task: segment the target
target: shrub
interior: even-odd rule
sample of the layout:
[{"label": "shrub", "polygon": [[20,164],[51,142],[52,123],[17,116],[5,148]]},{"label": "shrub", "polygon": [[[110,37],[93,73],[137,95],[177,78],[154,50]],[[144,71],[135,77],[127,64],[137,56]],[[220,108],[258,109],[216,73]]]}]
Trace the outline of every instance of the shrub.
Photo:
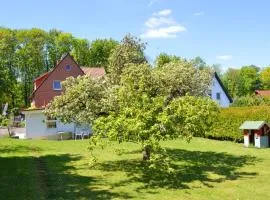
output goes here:
[{"label": "shrub", "polygon": [[208,132],[205,136],[208,138],[222,140],[231,140],[237,142],[242,142],[243,140],[243,135],[241,130],[239,130],[240,125],[245,121],[249,120],[260,121],[265,121],[270,122],[270,107],[268,106],[254,106],[250,107],[233,107],[221,109],[220,113],[217,120],[214,124],[210,132]]},{"label": "shrub", "polygon": [[3,127],[7,127],[10,123],[10,120],[6,118],[6,119],[3,120],[1,124]]},{"label": "shrub", "polygon": [[234,107],[238,107],[255,106],[270,106],[270,98],[260,96],[252,95],[251,96],[247,96],[237,97],[234,101],[232,105]]},{"label": "shrub", "polygon": [[21,128],[25,127],[26,123],[25,125],[25,121],[21,121],[20,123],[19,121],[18,127],[23,127]]},{"label": "shrub", "polygon": [[0,115],[0,126],[7,127],[8,126],[10,121],[6,116]]}]

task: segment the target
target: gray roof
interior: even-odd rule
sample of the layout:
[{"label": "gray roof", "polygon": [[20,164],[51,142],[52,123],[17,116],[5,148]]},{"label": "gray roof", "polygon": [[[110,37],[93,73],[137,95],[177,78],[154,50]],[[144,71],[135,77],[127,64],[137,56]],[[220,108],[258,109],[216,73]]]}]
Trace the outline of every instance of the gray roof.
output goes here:
[{"label": "gray roof", "polygon": [[268,124],[264,121],[246,121],[238,128],[241,129],[246,129],[255,130],[259,130],[264,124]]}]

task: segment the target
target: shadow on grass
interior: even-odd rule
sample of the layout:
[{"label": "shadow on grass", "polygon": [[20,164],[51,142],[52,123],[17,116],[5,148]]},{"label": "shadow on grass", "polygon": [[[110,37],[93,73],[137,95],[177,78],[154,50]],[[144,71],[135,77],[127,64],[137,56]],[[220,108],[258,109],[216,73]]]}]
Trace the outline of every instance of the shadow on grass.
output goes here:
[{"label": "shadow on grass", "polygon": [[[0,196],[6,199],[81,199],[105,199],[120,198],[127,199],[131,197],[124,193],[114,193],[106,188],[102,188],[102,180],[89,176],[82,176],[73,171],[75,166],[72,166],[72,162],[83,158],[76,156],[72,156],[68,154],[61,155],[47,155],[39,157],[0,157]],[[101,189],[96,187],[101,185]]]},{"label": "shadow on grass", "polygon": [[33,151],[38,152],[42,151],[42,149],[38,147],[34,146],[30,147],[32,146],[19,145],[17,144],[13,146],[9,145],[4,145],[0,146],[0,156],[3,153],[15,153],[13,152],[20,153],[25,153]]},{"label": "shadow on grass", "polygon": [[119,182],[111,186],[115,187],[127,185],[133,182],[140,182],[144,186],[137,188],[138,192],[142,189],[153,188],[186,189],[191,188],[190,183],[197,181],[208,187],[213,187],[211,183],[219,183],[228,180],[235,180],[241,178],[250,178],[256,176],[257,172],[241,172],[237,170],[246,165],[252,165],[258,161],[256,157],[246,156],[237,156],[224,153],[195,151],[191,151],[180,149],[167,149],[168,156],[172,159],[173,163],[170,167],[174,170],[170,172],[167,170],[162,170],[162,162],[160,162],[161,167],[150,168],[144,163],[137,160],[120,160],[97,164],[96,168],[105,171],[121,171],[126,172],[129,178],[127,180]]}]

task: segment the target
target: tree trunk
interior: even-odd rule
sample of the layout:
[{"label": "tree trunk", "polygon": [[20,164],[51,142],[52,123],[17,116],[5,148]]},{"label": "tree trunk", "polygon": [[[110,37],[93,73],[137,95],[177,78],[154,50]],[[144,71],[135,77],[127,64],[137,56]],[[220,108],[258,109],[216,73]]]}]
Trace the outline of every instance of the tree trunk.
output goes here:
[{"label": "tree trunk", "polygon": [[150,158],[151,146],[150,145],[146,145],[144,148],[143,153],[143,160],[145,161],[150,160]]}]

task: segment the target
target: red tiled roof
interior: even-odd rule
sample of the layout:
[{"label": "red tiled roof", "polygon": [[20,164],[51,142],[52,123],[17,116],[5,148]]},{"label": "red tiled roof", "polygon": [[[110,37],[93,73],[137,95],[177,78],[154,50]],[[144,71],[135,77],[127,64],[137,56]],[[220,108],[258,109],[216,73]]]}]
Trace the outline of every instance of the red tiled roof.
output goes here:
[{"label": "red tiled roof", "polygon": [[50,74],[52,72],[50,71],[47,72],[42,74],[38,77],[34,79],[34,82]]},{"label": "red tiled roof", "polygon": [[266,97],[270,97],[270,90],[255,90],[255,94],[258,95]]},{"label": "red tiled roof", "polygon": [[94,78],[99,78],[105,75],[105,69],[103,68],[99,68],[85,67],[81,67],[81,68],[86,75],[91,77]]},{"label": "red tiled roof", "polygon": [[[85,74],[94,78],[98,78],[103,76],[105,75],[105,71],[104,68],[97,68],[85,67],[81,67],[82,70]],[[45,78],[52,72],[50,71],[42,74],[33,81],[35,82],[43,78]]]}]

